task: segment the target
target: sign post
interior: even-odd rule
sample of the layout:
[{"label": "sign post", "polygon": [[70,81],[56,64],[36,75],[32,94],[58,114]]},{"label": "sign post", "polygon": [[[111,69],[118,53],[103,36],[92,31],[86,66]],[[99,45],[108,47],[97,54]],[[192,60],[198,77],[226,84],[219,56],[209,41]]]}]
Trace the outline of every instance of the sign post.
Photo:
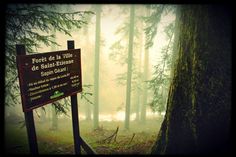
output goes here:
[{"label": "sign post", "polygon": [[[27,112],[24,112],[26,128],[27,129],[28,141],[30,148],[30,153],[33,154],[38,154],[38,147],[36,134],[35,129],[35,125],[33,115],[33,110],[31,110]],[[16,51],[17,55],[26,55],[25,46],[26,45],[16,45]]]},{"label": "sign post", "polygon": [[[75,95],[71,95],[71,106],[72,118],[73,132],[74,142],[74,146],[75,154],[81,154],[81,150],[80,145],[81,145],[80,134],[79,127],[78,112],[77,95],[78,94],[73,94]],[[68,49],[74,49],[74,41],[69,41],[68,39],[67,44]],[[81,69],[80,70],[81,72]]]},{"label": "sign post", "polygon": [[75,154],[81,154],[81,150],[80,146],[85,147],[88,153],[95,153],[84,140],[80,136],[79,129],[78,110],[77,97],[77,93],[82,91],[81,56],[80,49],[74,49],[74,41],[67,41],[68,50],[62,51],[58,51],[46,53],[40,53],[36,54],[26,55],[25,45],[16,45],[16,50],[17,54],[16,59],[19,78],[21,95],[23,111],[24,111],[29,144],[31,154],[38,154],[38,147],[34,121],[33,114],[33,109],[40,107],[49,103],[51,103],[71,95],[71,105],[72,117],[73,131]]}]

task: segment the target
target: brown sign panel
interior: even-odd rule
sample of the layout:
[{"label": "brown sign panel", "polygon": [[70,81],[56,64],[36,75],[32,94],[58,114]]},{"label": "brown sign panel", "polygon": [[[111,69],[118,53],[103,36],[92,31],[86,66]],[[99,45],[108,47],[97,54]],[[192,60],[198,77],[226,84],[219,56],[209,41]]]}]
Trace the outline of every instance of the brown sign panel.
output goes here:
[{"label": "brown sign panel", "polygon": [[20,81],[20,86],[23,108],[23,112],[29,111],[33,109],[55,101],[82,91],[81,68],[81,58],[80,49],[70,49],[72,50],[58,51],[45,53],[41,53],[29,55],[18,55],[16,59],[17,59],[17,63],[18,73]]}]

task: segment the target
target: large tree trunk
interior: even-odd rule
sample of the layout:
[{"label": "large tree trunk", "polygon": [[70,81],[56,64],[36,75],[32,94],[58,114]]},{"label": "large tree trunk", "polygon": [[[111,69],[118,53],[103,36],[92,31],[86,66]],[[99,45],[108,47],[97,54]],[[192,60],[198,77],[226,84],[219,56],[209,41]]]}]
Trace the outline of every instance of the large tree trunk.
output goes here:
[{"label": "large tree trunk", "polygon": [[130,104],[131,98],[130,100],[131,94],[131,88],[132,72],[132,68],[133,52],[133,43],[134,29],[134,25],[135,9],[134,5],[131,5],[130,10],[130,19],[129,36],[129,40],[128,59],[127,74],[127,78],[126,95],[126,102],[125,119],[125,128],[128,129],[129,129],[130,115]]},{"label": "large tree trunk", "polygon": [[179,29],[178,45],[177,49],[179,57],[177,61],[177,66],[173,74],[173,80],[169,92],[166,115],[157,138],[157,142],[152,149],[152,153],[162,154],[213,153],[221,153],[230,150],[230,146],[229,139],[230,131],[231,91],[231,14],[227,8],[218,6],[180,6]]},{"label": "large tree trunk", "polygon": [[93,114],[94,128],[95,129],[99,127],[99,70],[100,46],[100,42],[101,20],[101,5],[97,5],[96,10],[96,27],[95,44],[95,54],[94,75],[94,110]]}]

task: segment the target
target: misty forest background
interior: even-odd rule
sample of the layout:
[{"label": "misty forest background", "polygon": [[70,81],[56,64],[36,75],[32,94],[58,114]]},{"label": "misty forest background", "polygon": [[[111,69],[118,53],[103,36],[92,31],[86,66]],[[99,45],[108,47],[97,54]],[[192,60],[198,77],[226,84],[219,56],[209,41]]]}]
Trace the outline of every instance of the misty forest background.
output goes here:
[{"label": "misty forest background", "polygon": [[[47,52],[67,49],[67,40],[75,40],[75,48],[81,48],[82,78],[83,92],[78,94],[80,133],[84,140],[99,154],[176,154],[214,152],[229,152],[230,144],[231,79],[231,15],[228,7],[204,5],[84,5],[15,5],[7,5],[6,12],[5,65],[5,152],[10,153],[29,153],[27,137],[19,90],[19,83],[15,60],[16,56],[15,44],[25,44],[28,53],[39,52]],[[40,154],[74,154],[70,101],[69,97],[33,110]],[[220,20],[224,19],[224,23]]]}]

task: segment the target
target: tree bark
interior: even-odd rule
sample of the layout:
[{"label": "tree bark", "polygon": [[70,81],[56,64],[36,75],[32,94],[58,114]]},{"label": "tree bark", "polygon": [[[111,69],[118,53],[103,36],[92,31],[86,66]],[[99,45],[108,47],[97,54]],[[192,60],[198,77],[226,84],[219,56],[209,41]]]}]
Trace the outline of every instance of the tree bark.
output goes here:
[{"label": "tree bark", "polygon": [[173,79],[170,87],[166,114],[160,130],[155,144],[152,149],[152,154],[192,154],[211,153],[215,154],[222,153],[227,153],[231,149],[230,138],[231,84],[231,15],[230,8],[223,6],[197,5],[179,6],[179,33],[177,50],[179,58],[177,60],[176,68],[173,74]]}]

